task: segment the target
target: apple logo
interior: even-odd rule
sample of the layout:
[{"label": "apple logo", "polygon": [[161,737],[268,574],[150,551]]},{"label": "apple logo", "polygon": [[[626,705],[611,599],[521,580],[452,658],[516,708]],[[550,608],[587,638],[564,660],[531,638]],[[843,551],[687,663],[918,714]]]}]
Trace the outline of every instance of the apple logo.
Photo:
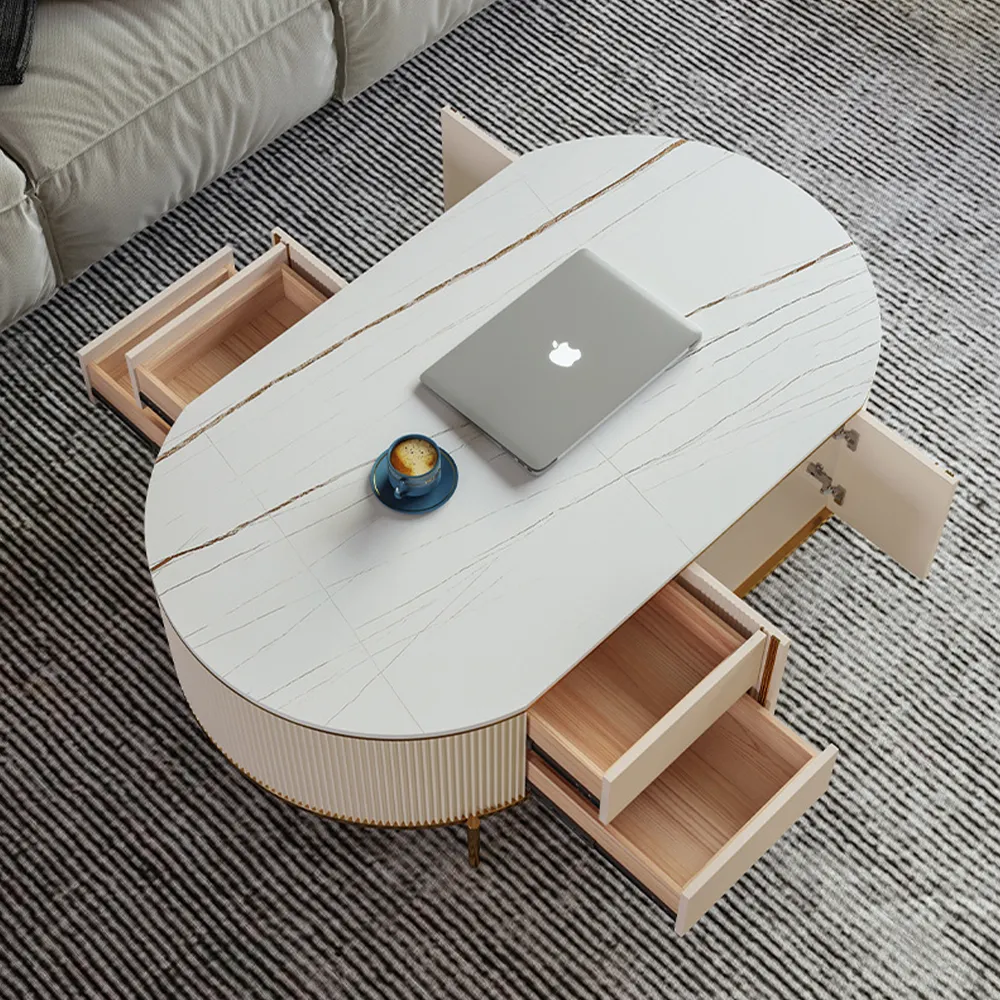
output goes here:
[{"label": "apple logo", "polygon": [[582,356],[582,352],[578,349],[572,347],[566,342],[561,343],[554,341],[552,343],[553,349],[549,355],[549,360],[558,366],[568,368],[575,364]]}]

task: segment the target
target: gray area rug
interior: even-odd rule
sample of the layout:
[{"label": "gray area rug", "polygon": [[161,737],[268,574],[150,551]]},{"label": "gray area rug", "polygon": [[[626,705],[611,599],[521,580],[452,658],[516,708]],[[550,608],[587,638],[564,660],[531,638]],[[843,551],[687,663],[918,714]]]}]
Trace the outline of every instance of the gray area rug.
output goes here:
[{"label": "gray area rug", "polygon": [[[0,340],[0,997],[468,997],[980,998],[1000,994],[997,774],[1000,546],[997,446],[1000,441],[1000,8],[988,3],[662,3],[657,0],[502,0],[349,106],[325,108],[108,258]],[[388,832],[337,825],[280,802],[242,777],[209,745],[187,709],[169,660],[144,563],[141,514],[154,451],[83,396],[73,350],[227,241],[245,262],[265,247],[270,226],[278,223],[354,277],[430,221],[440,205],[437,108],[454,102],[518,149],[585,134],[646,131],[683,135],[741,150],[793,178],[837,214],[865,253],[879,289],[886,336],[870,409],[960,474],[962,482],[931,580],[918,583],[844,526],[828,525],[751,596],[795,641],[779,713],[816,744],[836,743],[842,751],[829,794],[682,940],[672,934],[672,919],[537,798],[484,823],[484,865],[467,868],[462,831]]]}]

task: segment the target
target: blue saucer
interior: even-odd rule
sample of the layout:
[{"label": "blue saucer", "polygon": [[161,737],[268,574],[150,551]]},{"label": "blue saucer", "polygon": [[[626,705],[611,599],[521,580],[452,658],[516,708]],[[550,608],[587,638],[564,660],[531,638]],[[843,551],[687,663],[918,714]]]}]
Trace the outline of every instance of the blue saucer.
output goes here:
[{"label": "blue saucer", "polygon": [[385,506],[398,512],[414,514],[426,513],[436,509],[448,501],[455,491],[458,481],[458,470],[452,457],[442,449],[439,449],[442,462],[442,475],[436,486],[426,494],[416,497],[404,497],[397,500],[388,478],[388,450],[380,455],[373,466],[371,474],[371,485],[374,493]]}]

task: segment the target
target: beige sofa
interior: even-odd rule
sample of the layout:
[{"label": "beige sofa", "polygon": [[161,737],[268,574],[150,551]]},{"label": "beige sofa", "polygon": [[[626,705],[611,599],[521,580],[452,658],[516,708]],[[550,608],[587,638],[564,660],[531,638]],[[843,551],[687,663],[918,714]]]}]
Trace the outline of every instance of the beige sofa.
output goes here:
[{"label": "beige sofa", "polygon": [[20,86],[0,88],[0,330],[46,299],[55,290],[150,222],[335,96],[349,100],[490,0],[145,0],[91,0],[87,3],[41,0],[26,78]]}]

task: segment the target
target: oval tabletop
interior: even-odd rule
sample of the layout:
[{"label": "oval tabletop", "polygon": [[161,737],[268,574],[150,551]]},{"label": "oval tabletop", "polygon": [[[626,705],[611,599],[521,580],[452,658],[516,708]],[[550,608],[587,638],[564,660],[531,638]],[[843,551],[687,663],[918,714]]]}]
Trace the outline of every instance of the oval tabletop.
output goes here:
[{"label": "oval tabletop", "polygon": [[[183,643],[222,682],[268,711],[311,727],[364,738],[412,738],[470,730],[521,712],[723,532],[864,404],[877,362],[881,327],[874,286],[860,252],[830,213],[788,180],[740,155],[695,142],[635,136],[585,139],[533,151],[507,168],[190,404],[169,434],[152,473],[146,509],[147,556],[162,609]],[[465,418],[418,385],[421,372],[567,255],[585,245],[698,324],[704,337],[694,353],[658,379],[547,472],[534,478]],[[453,455],[460,472],[459,488],[447,505],[420,518],[393,513],[372,496],[368,478],[373,461],[395,437],[411,431],[431,435]]]}]

